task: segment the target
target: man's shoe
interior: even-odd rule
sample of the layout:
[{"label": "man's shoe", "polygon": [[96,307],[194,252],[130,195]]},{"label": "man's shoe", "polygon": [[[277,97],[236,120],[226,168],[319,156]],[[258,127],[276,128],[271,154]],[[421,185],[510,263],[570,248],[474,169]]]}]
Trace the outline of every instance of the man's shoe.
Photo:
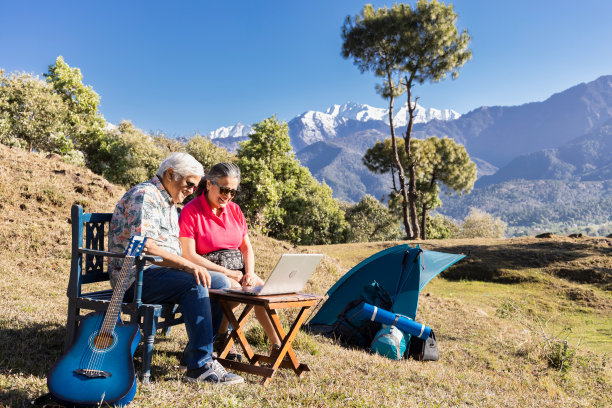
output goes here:
[{"label": "man's shoe", "polygon": [[209,382],[224,385],[228,385],[242,383],[245,381],[241,376],[227,372],[223,366],[217,360],[212,360],[212,361],[197,369],[187,370],[185,381],[190,382]]}]

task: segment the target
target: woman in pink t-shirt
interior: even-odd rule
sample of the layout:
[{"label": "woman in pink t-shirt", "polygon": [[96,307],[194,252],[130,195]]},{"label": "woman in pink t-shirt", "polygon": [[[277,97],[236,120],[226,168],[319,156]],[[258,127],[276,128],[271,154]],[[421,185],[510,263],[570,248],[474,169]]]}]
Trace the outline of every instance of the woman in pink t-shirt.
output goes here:
[{"label": "woman in pink t-shirt", "polygon": [[[210,270],[223,273],[230,278],[233,287],[263,285],[263,280],[254,273],[254,253],[249,237],[245,218],[239,206],[231,200],[237,194],[240,181],[240,170],[234,163],[219,163],[212,167],[200,183],[195,198],[182,209],[179,220],[180,231],[179,238],[182,248],[182,256],[193,262]],[[261,307],[255,307],[256,316],[264,329],[274,348],[280,347],[280,340],[265,310]],[[227,332],[227,322],[225,318],[219,333]]]}]

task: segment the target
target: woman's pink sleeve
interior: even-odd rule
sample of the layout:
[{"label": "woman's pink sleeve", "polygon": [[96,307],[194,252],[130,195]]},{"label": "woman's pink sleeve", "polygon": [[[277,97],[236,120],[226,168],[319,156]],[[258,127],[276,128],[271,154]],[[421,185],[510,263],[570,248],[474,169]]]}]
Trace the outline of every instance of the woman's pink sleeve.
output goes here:
[{"label": "woman's pink sleeve", "polygon": [[243,238],[246,234],[247,236],[248,230],[247,223],[244,215],[240,207],[238,205],[237,207],[237,212],[239,213],[240,221],[242,225],[243,233]]},{"label": "woman's pink sleeve", "polygon": [[180,230],[179,233],[179,237],[191,238],[195,239],[195,222],[196,216],[195,211],[193,211],[194,206],[185,206],[181,211],[179,219],[179,226]]}]

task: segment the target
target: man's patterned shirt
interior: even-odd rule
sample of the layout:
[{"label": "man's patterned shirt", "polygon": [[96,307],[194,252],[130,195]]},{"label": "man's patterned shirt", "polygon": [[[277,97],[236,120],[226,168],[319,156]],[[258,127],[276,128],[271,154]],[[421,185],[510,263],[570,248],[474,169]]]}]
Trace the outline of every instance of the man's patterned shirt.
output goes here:
[{"label": "man's patterned shirt", "polygon": [[[179,241],[179,229],[177,207],[157,176],[150,180],[135,186],[125,193],[115,208],[110,224],[109,237],[109,251],[120,252],[125,252],[131,237],[135,235],[146,236],[161,248],[177,255],[181,256],[181,247]],[[122,259],[112,257],[109,261],[109,270],[111,285],[115,288],[123,262]],[[135,280],[135,273],[133,268],[129,276],[130,284]]]}]

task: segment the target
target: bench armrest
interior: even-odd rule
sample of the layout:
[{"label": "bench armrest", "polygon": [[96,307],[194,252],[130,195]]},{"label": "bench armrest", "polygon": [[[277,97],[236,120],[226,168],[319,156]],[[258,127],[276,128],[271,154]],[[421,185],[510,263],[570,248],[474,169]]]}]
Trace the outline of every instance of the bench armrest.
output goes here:
[{"label": "bench armrest", "polygon": [[120,258],[124,258],[125,254],[124,253],[114,252],[95,250],[84,248],[79,248],[79,252],[85,254],[97,256],[102,256]]},{"label": "bench armrest", "polygon": [[[118,258],[124,258],[125,254],[124,253],[105,251],[86,249],[88,248],[79,248],[79,252],[86,254],[97,256],[102,256]],[[137,259],[142,260],[149,262],[162,262],[163,258],[158,256],[144,255],[140,255]]]},{"label": "bench armrest", "polygon": [[138,257],[140,258],[139,259],[149,262],[162,262],[163,260],[163,258],[159,256],[146,255],[142,255]]}]

